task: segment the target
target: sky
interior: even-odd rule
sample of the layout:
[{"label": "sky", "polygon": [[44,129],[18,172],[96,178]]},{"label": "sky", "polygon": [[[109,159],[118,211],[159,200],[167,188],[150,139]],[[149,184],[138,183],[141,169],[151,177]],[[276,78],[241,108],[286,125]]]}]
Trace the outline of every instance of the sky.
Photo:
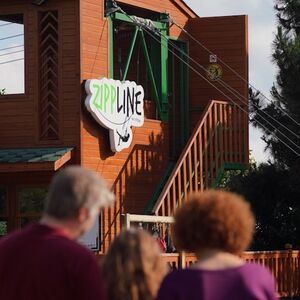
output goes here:
[{"label": "sky", "polygon": [[[249,27],[249,81],[255,88],[259,90],[270,99],[269,91],[275,79],[276,69],[274,65],[271,61],[272,45],[276,28],[275,12],[273,8],[274,4],[274,0],[216,0],[212,1],[200,0],[184,0],[200,17],[231,15],[248,15]],[[262,133],[258,130],[250,126],[250,148],[255,159],[258,163],[266,161],[269,156],[267,152],[264,152],[265,144],[261,139]]]},{"label": "sky", "polygon": [[[275,18],[275,13],[273,7],[273,0],[216,0],[212,1],[198,0],[184,0],[200,17],[228,15],[248,15],[249,21],[249,79],[251,84],[256,88],[262,91],[266,96],[270,98],[269,92],[275,77],[276,70],[271,61],[272,43],[276,27]],[[3,48],[19,46],[24,43],[23,36],[2,40],[1,38],[23,33],[23,26],[18,24],[3,26],[5,22],[0,21],[0,88],[6,87],[6,93],[23,93],[24,89],[24,84],[15,84],[18,82],[24,82],[24,61],[19,59],[24,58],[23,47],[18,47],[5,50],[1,50]],[[259,163],[268,160],[268,153],[264,152],[265,145],[261,138],[261,132],[254,128],[250,127],[250,148],[255,159]],[[10,63],[2,64],[9,60],[18,60]],[[12,52],[18,52],[10,55],[3,55]]]},{"label": "sky", "polygon": [[[24,93],[24,59],[24,53],[23,49],[24,41],[24,36],[22,35],[24,32],[24,26],[20,24],[13,23],[8,25],[7,22],[0,21],[0,89],[5,88],[7,93]],[[10,48],[11,49],[1,50],[6,48]],[[13,37],[8,39],[7,37]]]}]

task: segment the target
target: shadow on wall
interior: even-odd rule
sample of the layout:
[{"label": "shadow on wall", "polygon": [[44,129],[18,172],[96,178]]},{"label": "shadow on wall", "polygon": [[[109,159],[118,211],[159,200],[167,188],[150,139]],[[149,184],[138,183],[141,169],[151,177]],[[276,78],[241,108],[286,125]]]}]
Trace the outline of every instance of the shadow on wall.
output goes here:
[{"label": "shadow on wall", "polygon": [[116,196],[116,201],[114,206],[106,209],[102,212],[101,219],[101,228],[102,252],[106,252],[115,235],[118,234],[122,226],[123,218],[123,214],[127,213],[142,214],[145,208],[161,178],[165,170],[167,164],[168,148],[168,142],[166,132],[166,126],[161,125],[161,134],[155,135],[153,131],[149,137],[149,145],[144,145],[136,144],[133,148],[129,155],[113,185],[113,190]]}]

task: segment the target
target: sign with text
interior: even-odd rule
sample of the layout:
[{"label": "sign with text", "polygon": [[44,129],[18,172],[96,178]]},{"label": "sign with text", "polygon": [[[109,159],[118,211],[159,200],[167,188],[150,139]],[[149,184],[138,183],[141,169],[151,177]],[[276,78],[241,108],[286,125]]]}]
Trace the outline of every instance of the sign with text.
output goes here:
[{"label": "sign with text", "polygon": [[134,82],[128,81],[122,82],[118,80],[104,78],[102,79],[95,79],[87,80],[85,86],[87,97],[85,101],[85,104],[88,110],[99,124],[105,128],[109,129],[110,143],[112,151],[117,152],[129,147],[132,141],[132,126],[141,127],[144,122],[144,91],[142,86],[138,85]]}]

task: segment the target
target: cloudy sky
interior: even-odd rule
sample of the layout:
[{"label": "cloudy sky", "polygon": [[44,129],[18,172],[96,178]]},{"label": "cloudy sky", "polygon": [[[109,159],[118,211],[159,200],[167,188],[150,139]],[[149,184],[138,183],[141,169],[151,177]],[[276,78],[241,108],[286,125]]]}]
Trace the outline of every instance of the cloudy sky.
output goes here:
[{"label": "cloudy sky", "polygon": [[[275,13],[273,8],[274,2],[273,0],[239,0],[216,0],[212,1],[198,0],[185,0],[186,3],[201,17],[228,15],[248,15],[249,21],[249,61],[250,83],[260,90],[268,97],[270,97],[269,92],[275,77],[276,70],[271,61],[272,43],[274,37],[274,33],[276,28]],[[259,162],[265,161],[269,155],[263,151],[265,144],[260,140],[261,133],[257,130],[250,128],[250,148],[253,152],[255,159]]]},{"label": "cloudy sky", "polygon": [[[275,74],[275,68],[271,61],[271,46],[276,26],[275,21],[275,13],[273,9],[273,0],[239,0],[216,0],[212,1],[200,0],[184,0],[191,7],[201,16],[212,16],[246,14],[249,18],[249,60],[250,82],[258,89],[262,91],[265,95],[269,97],[269,90],[273,82]],[[0,88],[5,87],[8,93],[14,92],[21,93],[25,90],[23,84],[15,84],[18,82],[23,82],[24,74],[24,64],[22,60],[17,60],[23,58],[23,47],[17,47],[23,44],[23,37],[21,36],[9,39],[1,40],[1,38],[23,33],[23,27],[17,24],[6,26],[1,26],[6,23],[0,21],[0,83]],[[268,155],[264,151],[264,143],[260,140],[261,133],[251,127],[250,134],[250,147],[256,160],[259,162],[267,160]],[[17,61],[5,64],[2,63],[16,59]],[[2,51],[1,48],[16,47]],[[4,55],[10,52],[17,52],[10,55]]]}]

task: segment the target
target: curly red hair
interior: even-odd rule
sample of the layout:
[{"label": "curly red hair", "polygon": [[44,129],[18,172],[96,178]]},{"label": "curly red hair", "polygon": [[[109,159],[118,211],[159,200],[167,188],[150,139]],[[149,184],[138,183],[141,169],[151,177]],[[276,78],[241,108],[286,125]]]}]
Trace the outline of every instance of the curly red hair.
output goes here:
[{"label": "curly red hair", "polygon": [[239,254],[247,248],[252,240],[255,223],[255,219],[248,202],[242,197],[229,192],[219,191],[208,191],[191,195],[188,201],[181,206],[175,213],[175,221],[172,232],[176,247],[181,250],[197,253],[204,249],[216,249],[235,254]]}]

